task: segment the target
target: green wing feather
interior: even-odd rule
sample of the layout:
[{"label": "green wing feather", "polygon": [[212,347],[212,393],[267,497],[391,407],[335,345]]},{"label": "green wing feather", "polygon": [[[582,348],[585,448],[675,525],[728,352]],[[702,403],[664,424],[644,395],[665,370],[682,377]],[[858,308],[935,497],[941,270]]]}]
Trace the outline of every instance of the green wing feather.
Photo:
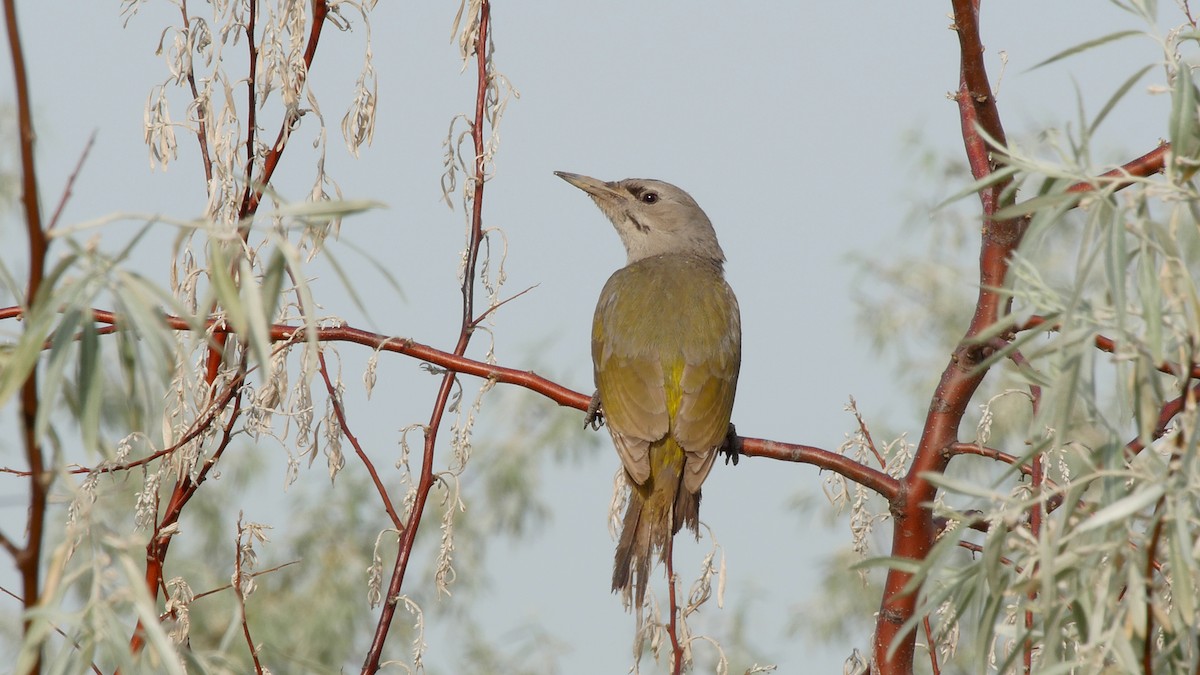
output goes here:
[{"label": "green wing feather", "polygon": [[607,283],[598,303],[593,326],[592,347],[596,381],[608,426],[627,471],[638,485],[650,476],[649,446],[671,433],[686,453],[684,485],[689,492],[696,493],[711,467],[716,449],[723,441],[729,424],[740,361],[740,322],[737,302],[715,263],[683,256],[665,256],[641,261],[617,271]]}]

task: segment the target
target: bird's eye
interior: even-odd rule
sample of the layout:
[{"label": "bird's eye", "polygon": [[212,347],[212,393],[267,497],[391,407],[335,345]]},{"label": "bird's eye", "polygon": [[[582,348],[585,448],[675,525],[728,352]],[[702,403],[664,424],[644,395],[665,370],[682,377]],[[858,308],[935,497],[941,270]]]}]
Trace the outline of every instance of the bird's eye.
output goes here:
[{"label": "bird's eye", "polygon": [[640,197],[642,202],[648,204],[655,204],[659,199],[659,195],[655,192],[646,192]]}]

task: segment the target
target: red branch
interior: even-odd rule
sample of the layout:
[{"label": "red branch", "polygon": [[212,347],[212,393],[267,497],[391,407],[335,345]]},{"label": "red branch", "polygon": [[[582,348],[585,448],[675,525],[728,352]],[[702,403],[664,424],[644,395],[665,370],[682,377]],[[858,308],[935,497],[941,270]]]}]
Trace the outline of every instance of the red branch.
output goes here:
[{"label": "red branch", "polygon": [[[957,441],[958,429],[970,400],[988,371],[980,366],[991,351],[975,339],[1008,311],[1009,299],[995,290],[1003,287],[1010,256],[1023,235],[1024,222],[1018,219],[998,221],[991,217],[1001,206],[1002,193],[1012,180],[1003,180],[979,192],[983,216],[980,261],[979,293],[973,317],[962,340],[954,350],[935,390],[914,459],[900,486],[900,497],[893,506],[892,556],[902,559],[924,560],[936,541],[936,526],[930,507],[936,495],[936,487],[924,476],[943,473],[950,458],[943,450]],[[1002,145],[1006,139],[983,60],[984,49],[978,29],[978,0],[953,0],[954,24],[960,46],[960,83],[955,98],[959,109],[964,146],[974,179],[986,178],[995,169],[990,148],[980,130]],[[903,626],[915,615],[920,588],[910,572],[895,568],[888,570],[875,637],[873,662],[880,675],[900,675],[913,671],[916,631]]]},{"label": "red branch", "polygon": [[[4,11],[16,92],[19,130],[22,180],[22,203],[24,207],[29,256],[28,284],[24,301],[26,308],[36,304],[44,276],[48,244],[46,233],[43,228],[34,155],[35,134],[31,110],[31,97],[15,8],[15,0],[4,0]],[[40,598],[40,556],[42,548],[48,492],[53,474],[46,473],[42,446],[35,430],[39,409],[37,369],[33,367],[22,386],[20,396],[21,439],[30,473],[28,514],[25,545],[19,547],[2,534],[0,540],[13,557],[22,578],[22,597],[25,609],[30,610],[38,605]],[[32,623],[27,612],[22,623],[23,634],[28,636]],[[32,666],[32,672],[40,671],[41,662],[39,657]]]},{"label": "red branch", "polygon": [[[489,84],[490,2],[483,0],[479,10],[479,21],[475,42],[477,77],[476,83],[475,116],[471,123],[471,133],[475,152],[471,217],[462,285],[463,309],[458,340],[454,352],[455,357],[462,359],[474,330],[474,289],[476,281],[476,267],[482,239],[482,205],[486,178],[484,148],[485,114]],[[370,675],[378,671],[384,645],[393,619],[420,522],[433,482],[434,450],[445,410],[456,381],[456,373],[449,371],[444,374],[434,402],[429,423],[426,428],[421,468],[414,501],[405,527],[401,534],[398,553],[378,623],[362,669],[363,675]]]},{"label": "red branch", "polygon": [[[147,563],[145,578],[146,587],[155,597],[162,584],[166,556],[184,508],[205,481],[228,447],[232,439],[235,424],[240,416],[242,399],[240,386],[231,386],[228,393],[233,405],[221,439],[213,455],[206,460],[193,480],[186,472],[179,478],[169,500],[165,514],[156,525],[147,546]],[[130,651],[137,652],[144,648],[145,638],[142,622],[140,618],[130,641]],[[214,409],[218,411],[224,410],[229,400]],[[244,377],[244,373],[239,373],[238,380]]]},{"label": "red branch", "polygon": [[740,443],[741,454],[799,463],[811,464],[823,469],[831,470],[878,493],[890,502],[895,501],[900,494],[900,482],[883,472],[872,468],[843,455],[811,446],[792,444],[756,438],[742,438],[738,439]]},{"label": "red branch", "polygon": [[1171,147],[1169,143],[1163,142],[1153,150],[1117,168],[1102,174],[1092,181],[1078,183],[1068,188],[1066,192],[1085,192],[1094,190],[1098,188],[1111,185],[1117,189],[1121,189],[1134,183],[1133,178],[1143,178],[1159,173],[1163,170],[1165,159],[1169,154]]},{"label": "red branch", "polygon": [[[1185,367],[1176,363],[1165,361],[1156,365],[1156,370],[1168,374],[1178,376],[1184,375],[1193,379],[1200,379],[1200,365],[1193,363]],[[1095,347],[1103,352],[1115,353],[1117,349],[1117,344],[1115,340],[1098,334],[1094,339]],[[1047,321],[1044,317],[1033,315],[1014,330],[1021,331],[1045,325]],[[1048,330],[1057,331],[1061,329],[1059,325],[1048,326]]]}]

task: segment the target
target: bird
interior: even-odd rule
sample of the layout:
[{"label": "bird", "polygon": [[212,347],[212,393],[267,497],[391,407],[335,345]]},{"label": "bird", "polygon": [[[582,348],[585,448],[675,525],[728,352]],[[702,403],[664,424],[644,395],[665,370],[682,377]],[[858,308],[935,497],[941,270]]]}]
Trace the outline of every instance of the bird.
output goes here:
[{"label": "bird", "polygon": [[698,537],[700,489],[728,435],[741,360],[741,322],[738,302],[724,275],[725,257],[708,216],[686,191],[657,179],[629,179],[607,182],[578,174],[555,172],[559,177],[588,194],[616,229],[627,253],[627,263],[608,278],[597,303],[592,326],[591,347],[596,390],[586,424],[601,414],[625,470],[631,490],[614,559],[612,592],[621,593],[627,607],[643,606],[652,559],[666,560],[674,535],[685,526]]}]

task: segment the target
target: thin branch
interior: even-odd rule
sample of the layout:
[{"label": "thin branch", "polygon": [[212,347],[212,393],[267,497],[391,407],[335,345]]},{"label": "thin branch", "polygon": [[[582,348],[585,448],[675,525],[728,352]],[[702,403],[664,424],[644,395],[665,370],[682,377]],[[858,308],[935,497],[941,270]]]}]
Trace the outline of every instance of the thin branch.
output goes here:
[{"label": "thin branch", "polygon": [[[239,215],[244,218],[256,212],[265,187],[269,184],[281,158],[293,125],[298,118],[292,113],[288,113],[282,123],[274,143],[268,151],[259,174],[253,183],[254,188],[248,199],[244,200]],[[306,78],[312,64],[328,11],[328,4],[326,0],[312,0],[313,16],[303,58],[305,68]]]},{"label": "thin branch", "polygon": [[740,447],[740,454],[753,457],[764,457],[784,461],[810,464],[833,471],[876,492],[889,502],[893,502],[899,498],[901,489],[899,481],[885,473],[867,466],[849,457],[813,446],[786,443],[756,438],[739,437]]},{"label": "thin branch", "polygon": [[[243,578],[249,578],[253,579],[282,569],[286,567],[300,563],[300,560],[293,560],[267,569],[245,575]],[[196,594],[192,598],[193,602],[201,598],[234,588],[232,584],[224,584],[224,585]]]},{"label": "thin branch", "polygon": [[47,227],[47,232],[54,231],[63,210],[73,193],[73,188],[76,180],[94,144],[97,135],[97,131],[93,129],[74,169],[68,179],[58,204],[51,218]]},{"label": "thin branch", "polygon": [[1145,598],[1145,626],[1142,659],[1144,675],[1153,675],[1153,647],[1155,642],[1154,635],[1153,584],[1156,552],[1162,533],[1163,524],[1165,519],[1162,512],[1167,494],[1164,493],[1158,500],[1155,506],[1155,521],[1148,549],[1144,574],[1147,587],[1144,592]]},{"label": "thin branch", "polygon": [[[196,81],[194,67],[194,59],[188,59],[187,78],[191,92],[193,104],[197,113],[197,138],[206,179],[206,184],[211,190],[212,180],[212,162],[207,145],[207,122],[205,116],[205,107],[200,104],[200,97]],[[182,16],[182,23],[185,33],[190,37],[192,33],[187,8],[187,0],[180,0],[179,6]]]},{"label": "thin branch", "polygon": [[674,537],[667,537],[666,549],[664,553],[664,558],[668,583],[669,611],[669,620],[667,628],[672,649],[672,662],[671,669],[672,675],[680,675],[682,671],[684,651],[678,637],[678,621],[681,617],[678,602],[676,584],[676,577],[673,566],[673,543]]},{"label": "thin branch", "polygon": [[243,573],[242,536],[254,537],[253,533],[247,534],[243,526],[243,515],[240,511],[237,523],[237,536],[235,540],[235,567],[233,587],[240,611],[242,632],[250,652],[255,669],[256,675],[263,675],[264,670],[258,657],[258,652],[251,635],[246,609],[245,596],[242,586],[244,577]]},{"label": "thin branch", "polygon": [[[83,653],[83,648],[81,644],[69,636],[69,635],[56,625],[51,624],[51,627],[62,637],[70,641],[77,651]],[[0,591],[20,602],[25,603],[21,597],[5,588],[0,585]],[[93,672],[97,675],[103,675],[102,671],[92,662],[90,666]]]},{"label": "thin branch", "polygon": [[[1155,366],[1156,370],[1176,377],[1185,376],[1195,379],[1200,379],[1200,364],[1192,363],[1185,366],[1173,362],[1165,361]],[[1102,335],[1095,335],[1094,340],[1095,347],[1102,351],[1115,354],[1117,350],[1117,344],[1115,340]],[[1048,320],[1044,317],[1035,315],[1030,317],[1023,323],[1017,326],[1014,330],[1019,331],[1027,330],[1045,325]],[[1057,331],[1061,329],[1061,325],[1055,324],[1048,327],[1048,330]]]},{"label": "thin branch", "polygon": [[922,621],[931,664],[931,669],[932,675],[940,675],[940,669],[937,656],[937,646],[934,637],[930,619],[927,614]]},{"label": "thin branch", "polygon": [[[1022,655],[1025,674],[1031,675],[1033,666],[1033,654],[1035,646],[1032,636],[1034,627],[1034,616],[1031,607],[1036,603],[1038,596],[1038,584],[1030,584],[1026,596],[1030,602],[1024,613],[1024,622],[1027,636],[1024,642]],[[1030,533],[1034,541],[1039,541],[1042,533],[1043,504],[1041,500],[1035,500],[1030,508],[1029,517]],[[1034,494],[1040,493],[1044,483],[1042,454],[1038,452],[1031,460],[1031,481]],[[1031,577],[1036,578],[1040,565],[1035,561]]]},{"label": "thin branch", "polygon": [[[242,202],[243,210],[249,204],[251,195],[255,185],[253,173],[256,154],[257,108],[256,97],[258,50],[256,40],[256,30],[257,2],[250,1],[248,11],[248,16],[245,28],[248,52],[248,75],[246,80],[248,97],[247,117],[246,160],[244,172],[245,187]],[[240,213],[243,219],[249,212]],[[266,186],[266,181],[262,181],[261,185]],[[243,238],[249,233],[245,232]],[[291,115],[290,111],[285,115]]]},{"label": "thin branch", "polygon": [[[207,478],[212,469],[219,461],[230,444],[234,427],[241,414],[242,387],[235,387],[229,419],[224,427],[222,437],[212,455],[204,463],[194,479],[186,474],[180,477],[172,491],[165,514],[155,527],[146,548],[146,561],[145,583],[152,597],[156,596],[163,583],[163,570],[168,550],[184,508]],[[139,619],[130,642],[130,650],[136,653],[145,646],[145,637],[141,619]],[[246,372],[239,372],[239,377],[244,378]]]},{"label": "thin branch", "polygon": [[1027,475],[1032,475],[1032,468],[1023,464],[1017,456],[992,448],[974,443],[957,442],[948,445],[945,452],[950,456],[959,455],[975,455],[990,458],[1011,465],[1018,465],[1018,470]]},{"label": "thin branch", "polygon": [[539,284],[535,284],[491,306],[470,323],[472,330],[485,320],[489,315],[502,306],[522,296],[538,287]]},{"label": "thin branch", "polygon": [[[411,339],[384,335],[347,326],[315,327],[315,338],[320,342],[343,342],[361,345],[383,352],[391,352],[415,358],[451,372],[464,374],[520,387],[540,395],[562,406],[586,411],[591,401],[590,395],[572,390],[535,372],[492,364],[437,349]],[[877,492],[887,500],[894,500],[899,492],[899,482],[887,474],[839,454],[818,447],[747,437],[738,437],[741,455],[808,464],[834,471]],[[204,415],[177,444],[146,457],[121,465],[74,469],[71,473],[114,472],[129,469],[164,456],[204,432],[206,427],[237,393],[244,378],[244,374],[233,379]],[[305,326],[274,324],[267,329],[270,341],[287,343],[305,336]],[[193,330],[193,324],[181,317],[165,315],[160,318],[167,327],[177,330]],[[117,325],[118,317],[112,311],[92,309],[93,320],[108,325]],[[217,328],[215,320],[204,323],[205,330],[218,334],[235,334],[226,324]],[[23,316],[19,307],[0,308],[0,318]],[[10,469],[0,469],[0,472],[18,473]]]},{"label": "thin branch", "polygon": [[340,396],[329,375],[324,353],[324,350],[318,350],[317,355],[319,363],[319,370],[326,386],[327,393],[330,398],[341,432],[349,441],[366,468],[380,496],[386,512],[392,520],[394,525],[398,531],[403,531],[404,525],[400,517],[394,508],[387,491],[370,458],[363,449],[357,438],[350,430]]},{"label": "thin branch", "polygon": [[1090,181],[1076,183],[1068,188],[1066,192],[1085,192],[1095,190],[1101,187],[1111,187],[1116,191],[1137,183],[1136,178],[1144,178],[1162,172],[1166,158],[1169,154],[1171,147],[1169,143],[1163,141],[1153,150],[1117,168],[1104,173]]},{"label": "thin branch", "polygon": [[[476,59],[476,85],[475,116],[471,124],[475,155],[474,193],[472,199],[472,209],[462,286],[463,303],[459,336],[454,352],[455,358],[463,358],[474,330],[473,320],[474,316],[473,303],[477,261],[482,237],[482,210],[485,180],[484,143],[485,112],[489,83],[490,1],[482,0],[479,9],[479,21],[475,45]],[[433,465],[436,440],[457,376],[455,372],[449,371],[444,374],[434,402],[429,423],[426,428],[420,475],[406,526],[401,534],[398,551],[384,604],[362,670],[363,675],[372,675],[378,671],[384,645],[392,622],[420,521],[433,485]]]},{"label": "thin branch", "polygon": [[[22,180],[22,202],[24,206],[29,268],[25,307],[32,307],[37,300],[45,272],[48,242],[42,221],[34,156],[35,134],[31,110],[31,96],[15,7],[15,0],[4,0],[4,10],[17,101]],[[43,450],[35,428],[40,404],[37,379],[37,368],[33,368],[22,385],[20,399],[21,438],[30,473],[29,482],[29,503],[26,530],[26,544],[17,551],[14,560],[22,578],[22,593],[26,611],[34,608],[40,600],[40,566],[48,492],[53,475],[46,472]],[[28,637],[32,626],[31,617],[27,612],[22,622],[22,633]],[[31,671],[41,671],[40,651]]]},{"label": "thin branch", "polygon": [[857,406],[856,400],[851,395],[849,407],[855,417],[867,446],[878,462],[881,469],[886,469],[887,465],[885,459],[877,449],[875,443],[865,422]]}]

